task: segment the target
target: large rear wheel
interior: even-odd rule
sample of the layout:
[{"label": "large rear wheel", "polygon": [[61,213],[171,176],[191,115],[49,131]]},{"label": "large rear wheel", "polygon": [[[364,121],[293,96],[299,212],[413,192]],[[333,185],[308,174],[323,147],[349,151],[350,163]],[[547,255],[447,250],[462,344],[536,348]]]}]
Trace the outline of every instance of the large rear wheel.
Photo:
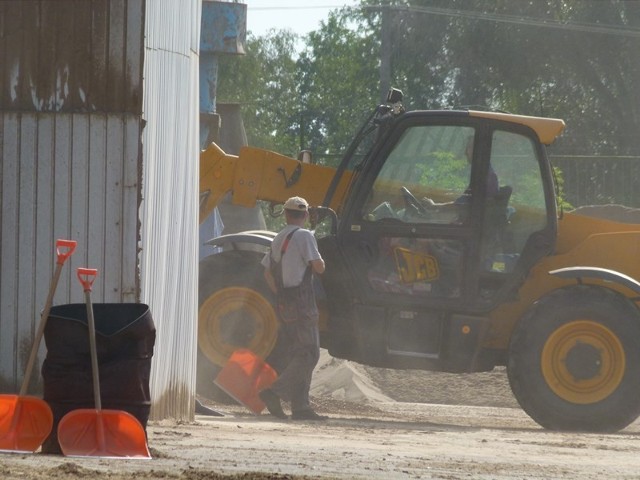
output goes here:
[{"label": "large rear wheel", "polygon": [[535,304],[520,322],[513,334],[509,352],[508,375],[512,390],[520,405],[538,423],[547,429],[599,432],[618,431],[633,422],[640,413],[640,312],[630,301],[615,292],[592,286],[577,286],[555,291]]},{"label": "large rear wheel", "polygon": [[268,357],[276,342],[278,322],[273,305],[273,298],[263,278],[263,267],[259,264],[263,254],[251,251],[228,251],[206,257],[200,264],[199,281],[198,356],[198,392],[207,396],[214,394],[213,381],[219,369],[237,348],[248,348],[262,358]]}]

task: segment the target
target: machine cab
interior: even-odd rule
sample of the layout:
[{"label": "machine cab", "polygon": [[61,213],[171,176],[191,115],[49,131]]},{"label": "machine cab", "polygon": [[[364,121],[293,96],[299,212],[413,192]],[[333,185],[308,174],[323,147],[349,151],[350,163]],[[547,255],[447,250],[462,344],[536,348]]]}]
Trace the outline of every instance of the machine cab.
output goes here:
[{"label": "machine cab", "polygon": [[348,274],[352,278],[357,302],[368,305],[396,305],[434,308],[473,313],[486,312],[517,290],[523,276],[539,258],[552,251],[556,232],[556,213],[551,171],[538,133],[530,126],[512,121],[509,115],[462,111],[417,111],[399,115],[384,132],[357,170],[348,199],[345,204],[337,238]]}]

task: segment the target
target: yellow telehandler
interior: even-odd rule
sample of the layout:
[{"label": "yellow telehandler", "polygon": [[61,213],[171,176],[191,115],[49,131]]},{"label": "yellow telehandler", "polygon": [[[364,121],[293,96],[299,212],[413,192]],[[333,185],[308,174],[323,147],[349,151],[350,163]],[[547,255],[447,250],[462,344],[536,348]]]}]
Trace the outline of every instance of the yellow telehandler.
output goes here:
[{"label": "yellow telehandler", "polygon": [[[312,213],[318,245],[326,264],[326,273],[316,280],[322,345],[335,357],[379,367],[457,372],[479,372],[505,365],[513,393],[525,412],[547,429],[601,432],[620,430],[640,415],[640,225],[625,224],[559,211],[553,172],[544,149],[564,131],[563,120],[475,110],[404,111],[401,91],[392,88],[385,105],[377,106],[354,138],[338,168],[307,163],[269,151],[246,147],[233,157],[212,143],[201,155],[201,220],[207,217],[222,198],[229,194],[234,204],[251,207],[260,199],[276,205],[297,194],[316,206]],[[207,242],[223,249],[200,262],[199,321],[199,369],[210,375],[239,347],[249,348],[267,361],[277,339],[277,321],[272,296],[264,283],[260,261],[276,233],[260,230],[220,236]]]}]

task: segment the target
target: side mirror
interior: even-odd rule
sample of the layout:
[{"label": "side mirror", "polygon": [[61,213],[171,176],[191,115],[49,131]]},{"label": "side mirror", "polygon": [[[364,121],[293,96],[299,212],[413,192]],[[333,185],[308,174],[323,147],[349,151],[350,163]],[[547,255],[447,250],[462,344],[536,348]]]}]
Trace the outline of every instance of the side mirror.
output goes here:
[{"label": "side mirror", "polygon": [[388,104],[392,104],[401,103],[403,99],[403,92],[400,90],[395,88],[391,88],[388,93],[387,98],[387,102]]},{"label": "side mirror", "polygon": [[298,155],[297,159],[303,163],[305,163],[309,164],[313,163],[313,156],[311,151],[309,150],[303,150],[298,153]]},{"label": "side mirror", "polygon": [[323,222],[326,218],[330,218],[329,230],[330,234],[336,235],[337,231],[337,216],[335,211],[328,207],[317,206],[319,207],[309,207],[309,215],[310,225],[314,231],[318,225]]}]

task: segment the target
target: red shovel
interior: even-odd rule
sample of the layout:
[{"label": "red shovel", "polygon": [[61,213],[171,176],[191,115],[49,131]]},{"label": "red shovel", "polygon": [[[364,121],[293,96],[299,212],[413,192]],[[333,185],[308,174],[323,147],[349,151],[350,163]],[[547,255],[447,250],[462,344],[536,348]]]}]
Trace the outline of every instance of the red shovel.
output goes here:
[{"label": "red shovel", "polygon": [[80,282],[83,286],[86,298],[95,409],[77,409],[66,414],[58,424],[58,440],[63,454],[67,456],[90,456],[106,458],[151,458],[147,445],[145,432],[139,421],[132,415],[125,411],[102,409],[101,402],[98,360],[96,342],[95,323],[90,295],[93,282],[97,274],[97,269],[78,268],[77,275]]},{"label": "red shovel", "polygon": [[34,340],[19,394],[15,395],[4,394],[0,396],[0,450],[15,452],[33,452],[37,450],[48,436],[53,426],[53,416],[49,405],[42,399],[26,395],[27,390],[41,341],[52,304],[53,298],[62,269],[67,258],[72,255],[76,247],[76,241],[58,239],[56,242],[57,264],[37,331]]},{"label": "red shovel", "polygon": [[262,390],[268,388],[277,378],[277,373],[271,366],[249,349],[238,349],[232,353],[222,370],[218,373],[214,383],[238,402],[246,407],[258,416],[266,407],[257,394]]}]

